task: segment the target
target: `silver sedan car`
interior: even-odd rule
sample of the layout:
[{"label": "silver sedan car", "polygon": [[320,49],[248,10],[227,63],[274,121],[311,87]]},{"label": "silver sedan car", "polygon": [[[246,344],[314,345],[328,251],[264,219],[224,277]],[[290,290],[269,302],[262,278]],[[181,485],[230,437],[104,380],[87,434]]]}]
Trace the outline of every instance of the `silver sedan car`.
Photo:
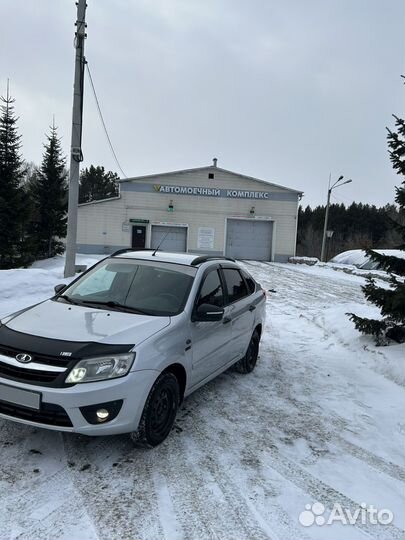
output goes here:
[{"label": "silver sedan car", "polygon": [[162,442],[170,433],[179,406],[185,397],[233,365],[241,373],[250,373],[255,367],[265,320],[265,292],[253,278],[232,260],[224,257],[170,253],[148,250],[141,251],[121,250],[99,262],[68,285],[57,285],[52,298],[6,317],[0,321],[0,416],[15,421],[50,429],[75,432],[92,436],[129,433],[138,444],[153,447]]}]

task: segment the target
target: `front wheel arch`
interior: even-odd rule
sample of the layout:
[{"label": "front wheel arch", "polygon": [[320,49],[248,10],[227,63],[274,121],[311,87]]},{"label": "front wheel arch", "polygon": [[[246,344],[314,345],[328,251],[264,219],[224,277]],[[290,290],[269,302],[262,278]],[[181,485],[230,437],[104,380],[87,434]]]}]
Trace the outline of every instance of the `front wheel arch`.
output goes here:
[{"label": "front wheel arch", "polygon": [[152,387],[145,402],[140,422],[136,431],[130,434],[132,441],[138,446],[146,448],[152,448],[164,441],[169,434],[174,424],[180,400],[180,388],[179,383],[175,375],[170,370],[159,374]]},{"label": "front wheel arch", "polygon": [[172,373],[177,379],[180,389],[180,403],[183,403],[184,397],[187,381],[187,375],[186,370],[182,364],[178,363],[173,363],[166,367],[161,373]]}]

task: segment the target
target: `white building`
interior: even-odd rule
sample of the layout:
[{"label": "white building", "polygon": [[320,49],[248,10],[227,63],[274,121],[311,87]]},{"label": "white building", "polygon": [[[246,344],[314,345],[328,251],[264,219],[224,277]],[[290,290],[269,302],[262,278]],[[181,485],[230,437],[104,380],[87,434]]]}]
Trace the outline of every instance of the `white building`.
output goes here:
[{"label": "white building", "polygon": [[302,192],[217,167],[214,159],[214,165],[210,166],[125,179],[120,181],[120,195],[116,198],[79,205],[78,238],[78,251],[84,253],[108,253],[123,248],[156,248],[162,241],[161,250],[231,256],[238,259],[251,259],[283,262],[295,254],[298,205]]}]

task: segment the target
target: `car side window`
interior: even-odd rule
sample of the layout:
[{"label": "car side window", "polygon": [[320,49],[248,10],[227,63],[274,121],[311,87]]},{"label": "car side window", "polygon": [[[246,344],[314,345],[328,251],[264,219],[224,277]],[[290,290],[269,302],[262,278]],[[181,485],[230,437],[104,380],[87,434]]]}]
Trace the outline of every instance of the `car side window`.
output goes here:
[{"label": "car side window", "polygon": [[228,304],[232,303],[245,297],[249,295],[245,282],[242,277],[239,271],[236,269],[224,268],[223,272],[226,284],[228,301]]},{"label": "car side window", "polygon": [[208,273],[203,282],[197,302],[197,307],[203,304],[209,304],[221,307],[223,306],[224,298],[223,290],[219,275],[217,269]]},{"label": "car side window", "polygon": [[243,276],[245,279],[248,289],[249,295],[254,293],[253,292],[256,290],[256,284],[252,277],[246,272],[243,269],[241,272]]}]

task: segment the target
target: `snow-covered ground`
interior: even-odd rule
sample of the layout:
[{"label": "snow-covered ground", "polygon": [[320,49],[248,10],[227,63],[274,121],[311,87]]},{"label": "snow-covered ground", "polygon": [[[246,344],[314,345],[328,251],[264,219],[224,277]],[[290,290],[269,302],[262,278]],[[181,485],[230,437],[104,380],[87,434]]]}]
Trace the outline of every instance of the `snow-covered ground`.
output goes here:
[{"label": "snow-covered ground", "polygon": [[[370,339],[357,334],[344,312],[373,313],[373,308],[365,304],[360,288],[365,279],[325,267],[248,262],[244,266],[268,289],[275,289],[267,298],[268,322],[261,346],[260,360],[254,373],[246,376],[229,371],[186,399],[172,434],[161,446],[149,452],[134,449],[126,436],[93,438],[47,431],[0,420],[0,539],[84,539],[189,539],[354,540],[366,538],[386,540],[403,538],[405,525],[405,420],[405,349],[403,344],[377,349]],[[31,270],[0,271],[0,316],[51,295],[55,284],[62,282],[62,258],[36,264]],[[372,524],[360,515],[354,525],[338,523],[322,524],[336,503],[345,511],[362,510],[361,503],[394,512],[392,524]],[[305,505],[323,503],[325,512],[317,518],[320,525],[303,526],[300,521],[315,519]],[[89,264],[99,257],[82,256],[80,264]]]}]

